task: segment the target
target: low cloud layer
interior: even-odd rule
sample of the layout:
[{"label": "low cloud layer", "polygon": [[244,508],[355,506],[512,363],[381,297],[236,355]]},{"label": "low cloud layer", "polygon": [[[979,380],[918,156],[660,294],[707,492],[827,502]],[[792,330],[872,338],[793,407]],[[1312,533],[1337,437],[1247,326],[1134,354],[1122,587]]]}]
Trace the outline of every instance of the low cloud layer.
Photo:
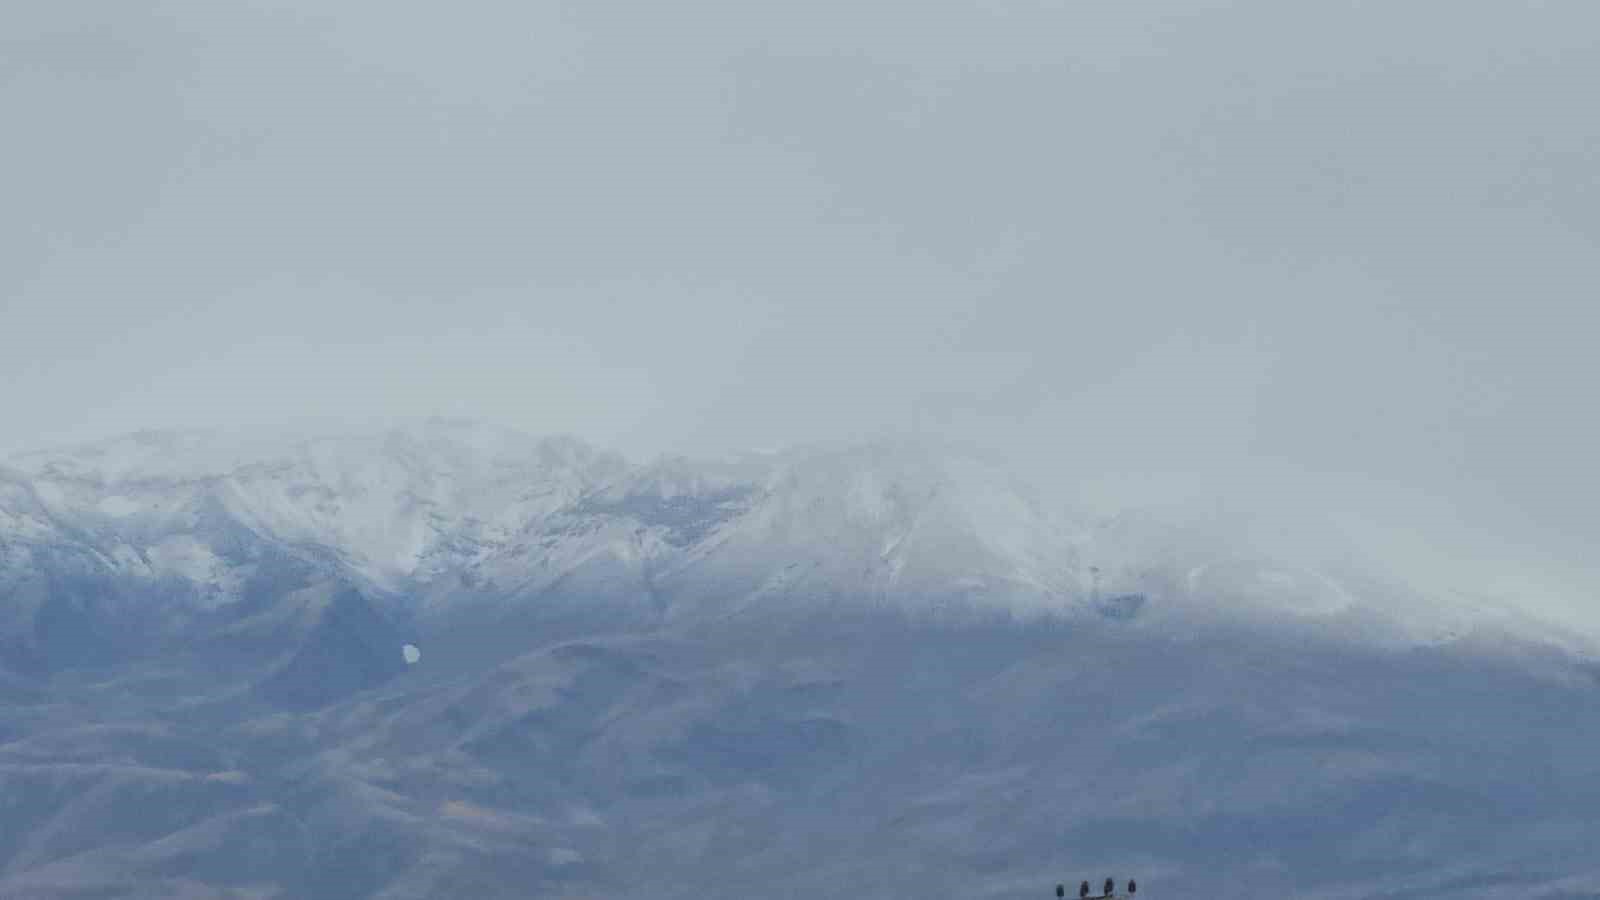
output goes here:
[{"label": "low cloud layer", "polygon": [[1232,3],[686,3],[225,3],[174,1],[136,7],[100,1],[7,11],[0,33],[0,195],[0,451],[141,428],[466,415],[542,432],[574,432],[640,457],[907,433],[977,444],[1013,457],[1041,483],[1082,494],[1226,495],[1275,506],[1321,509],[1411,537],[1410,558],[1491,565],[1482,583],[1561,580],[1567,603],[1583,603],[1600,437],[1589,414],[1600,214],[1594,156],[1600,121],[1583,114],[1585,89],[1600,77],[1599,14],[1587,5]]}]

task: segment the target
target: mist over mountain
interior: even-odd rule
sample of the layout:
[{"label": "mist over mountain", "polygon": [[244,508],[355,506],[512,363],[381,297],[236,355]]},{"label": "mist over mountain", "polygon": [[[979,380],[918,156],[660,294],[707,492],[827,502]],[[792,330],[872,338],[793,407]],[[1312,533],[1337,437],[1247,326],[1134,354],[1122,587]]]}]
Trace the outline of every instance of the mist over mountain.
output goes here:
[{"label": "mist over mountain", "polygon": [[441,897],[1044,896],[1058,880],[1134,875],[1152,898],[1226,889],[1233,897],[1596,896],[1600,869],[1585,853],[1600,828],[1600,662],[1593,635],[1499,604],[1435,595],[1347,559],[1311,566],[1242,538],[1135,510],[1108,517],[1056,508],[994,461],[949,447],[885,441],[639,464],[572,438],[538,438],[472,421],[435,420],[335,435],[150,433],[10,457],[0,471],[0,896]]}]

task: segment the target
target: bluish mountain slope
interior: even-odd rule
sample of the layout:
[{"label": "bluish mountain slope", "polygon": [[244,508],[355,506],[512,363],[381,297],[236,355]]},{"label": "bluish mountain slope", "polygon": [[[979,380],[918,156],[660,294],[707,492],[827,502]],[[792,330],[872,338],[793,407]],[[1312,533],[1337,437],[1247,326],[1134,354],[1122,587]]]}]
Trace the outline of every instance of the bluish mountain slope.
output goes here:
[{"label": "bluish mountain slope", "polygon": [[1587,636],[1422,593],[1351,568],[1292,565],[1218,537],[1132,515],[1102,522],[1054,512],[994,465],[961,455],[887,444],[636,466],[570,439],[538,440],[474,424],[434,422],[377,434],[259,441],[157,433],[11,460],[0,480],[0,897],[443,897],[1045,896],[1059,880],[1137,875],[1143,896],[1600,896],[1600,870],[1587,853],[1600,829],[1600,674]]}]

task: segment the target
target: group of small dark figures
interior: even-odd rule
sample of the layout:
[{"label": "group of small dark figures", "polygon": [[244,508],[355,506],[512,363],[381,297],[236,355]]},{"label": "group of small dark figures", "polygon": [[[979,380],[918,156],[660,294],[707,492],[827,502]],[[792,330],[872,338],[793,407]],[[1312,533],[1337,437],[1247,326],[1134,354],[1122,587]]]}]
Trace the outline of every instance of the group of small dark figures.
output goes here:
[{"label": "group of small dark figures", "polygon": [[[1115,881],[1109,877],[1103,882],[1103,893],[1098,897],[1107,898],[1115,897]],[[1088,900],[1091,888],[1089,883],[1086,879],[1080,885],[1078,896],[1081,900]],[[1134,895],[1137,891],[1136,880],[1130,879],[1127,885],[1127,895]],[[1063,899],[1066,895],[1066,889],[1064,884],[1058,884],[1056,888],[1056,896]]]}]

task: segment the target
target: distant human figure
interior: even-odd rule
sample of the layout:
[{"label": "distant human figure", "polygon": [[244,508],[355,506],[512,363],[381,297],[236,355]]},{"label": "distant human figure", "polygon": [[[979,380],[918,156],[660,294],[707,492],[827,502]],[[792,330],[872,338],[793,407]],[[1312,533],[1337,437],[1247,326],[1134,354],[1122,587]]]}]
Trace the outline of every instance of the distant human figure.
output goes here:
[{"label": "distant human figure", "polygon": [[1137,889],[1136,880],[1130,879],[1128,883],[1127,892],[1130,895],[1136,894]]},{"label": "distant human figure", "polygon": [[1110,897],[1114,895],[1115,883],[1113,878],[1108,877],[1105,880],[1103,888],[1103,895],[1106,897]]},{"label": "distant human figure", "polygon": [[1065,888],[1064,884],[1057,883],[1055,894],[1057,898],[1065,898]]},{"label": "distant human figure", "polygon": [[1088,897],[1090,889],[1089,882],[1085,880],[1081,882],[1079,894],[1080,900]]}]

